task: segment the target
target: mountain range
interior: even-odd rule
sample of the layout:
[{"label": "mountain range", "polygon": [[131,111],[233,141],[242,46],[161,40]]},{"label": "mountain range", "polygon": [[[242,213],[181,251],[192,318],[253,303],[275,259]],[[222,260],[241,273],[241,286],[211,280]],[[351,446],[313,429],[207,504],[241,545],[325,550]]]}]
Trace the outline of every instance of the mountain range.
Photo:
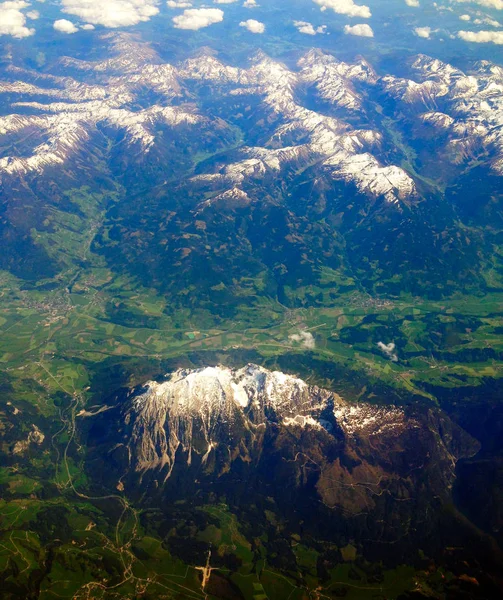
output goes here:
[{"label": "mountain range", "polygon": [[[108,222],[92,244],[114,266],[171,295],[174,304],[186,302],[187,288],[180,281],[197,285],[200,293],[189,301],[208,304],[220,301],[219,286],[225,286],[228,305],[250,302],[246,280],[255,279],[253,295],[274,294],[287,305],[316,304],[301,288],[316,285],[324,303],[330,300],[322,290],[329,280],[334,289],[356,286],[372,292],[398,294],[398,290],[439,298],[458,289],[485,290],[495,285],[487,273],[501,272],[498,245],[502,215],[494,200],[502,165],[500,131],[503,73],[500,67],[482,60],[465,71],[421,54],[403,67],[409,78],[377,73],[365,59],[349,64],[314,49],[287,65],[258,52],[242,67],[228,65],[206,50],[180,64],[168,65],[152,47],[128,34],[105,35],[111,57],[92,62],[65,57],[41,72],[6,63],[0,93],[2,99],[0,183],[4,198],[1,237],[10,250],[2,265],[17,275],[33,280],[34,273],[56,273],[62,265],[34,240],[33,230],[51,231],[50,205],[73,210],[64,189],[83,186],[109,192],[103,200]],[[267,231],[275,243],[263,244],[263,231]],[[135,234],[140,221],[143,235]],[[120,203],[109,199],[119,193]]]}]

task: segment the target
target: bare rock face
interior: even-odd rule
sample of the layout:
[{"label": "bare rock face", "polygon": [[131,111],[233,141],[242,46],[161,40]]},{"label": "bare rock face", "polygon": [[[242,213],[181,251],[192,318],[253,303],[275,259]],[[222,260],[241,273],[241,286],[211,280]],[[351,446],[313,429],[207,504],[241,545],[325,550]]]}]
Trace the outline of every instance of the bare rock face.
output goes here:
[{"label": "bare rock face", "polygon": [[169,478],[178,459],[190,466],[195,454],[204,465],[212,453],[221,446],[234,447],[243,451],[242,459],[251,453],[269,422],[288,427],[308,426],[318,429],[324,428],[315,418],[326,408],[328,400],[333,397],[332,393],[308,385],[303,381],[279,372],[270,372],[254,364],[235,371],[221,367],[210,367],[194,371],[180,370],[172,374],[165,383],[149,382],[131,400],[124,412],[124,422],[131,432],[127,444],[131,468],[140,473],[153,469],[159,469],[165,473],[165,480]]},{"label": "bare rock face", "polygon": [[191,370],[177,370],[161,383],[152,381],[120,398],[115,406],[97,415],[90,429],[91,461],[95,473],[106,465],[104,480],[113,487],[123,483],[127,492],[172,500],[215,493],[238,497],[240,502],[255,502],[259,495],[271,496],[284,505],[338,517],[358,536],[366,527],[382,540],[395,541],[421,529],[423,521],[430,527],[436,522],[428,514],[450,501],[457,460],[478,452],[478,444],[439,410],[428,408],[410,410],[393,406],[348,403],[334,392],[309,385],[300,379],[251,364],[236,371],[220,366]]}]

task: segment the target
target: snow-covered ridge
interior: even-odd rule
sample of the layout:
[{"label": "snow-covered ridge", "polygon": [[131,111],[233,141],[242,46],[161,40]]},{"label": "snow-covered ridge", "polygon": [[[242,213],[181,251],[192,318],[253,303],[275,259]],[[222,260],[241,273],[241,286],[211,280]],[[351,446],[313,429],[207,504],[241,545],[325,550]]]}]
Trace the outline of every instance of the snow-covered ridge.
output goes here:
[{"label": "snow-covered ridge", "polygon": [[[37,128],[45,137],[45,142],[34,148],[32,156],[5,156],[1,158],[0,173],[25,175],[31,171],[40,171],[50,165],[63,164],[89,142],[99,124],[123,131],[126,143],[139,144],[145,153],[155,146],[157,141],[156,129],[159,123],[175,128],[182,124],[193,125],[195,133],[203,120],[208,128],[212,128],[212,117],[183,109],[179,99],[197,100],[198,84],[210,85],[217,96],[256,96],[275,124],[270,140],[264,146],[243,150],[244,158],[239,163],[228,165],[221,173],[198,176],[199,184],[207,182],[212,190],[220,180],[219,194],[245,184],[248,178],[262,177],[272,170],[280,176],[284,168],[304,166],[319,161],[333,178],[353,182],[360,191],[372,195],[381,195],[390,202],[402,202],[415,195],[415,183],[400,167],[382,164],[372,152],[380,148],[381,134],[374,130],[354,130],[342,120],[305,108],[297,97],[301,87],[312,87],[323,101],[350,114],[361,109],[362,99],[354,87],[355,82],[374,85],[378,77],[363,59],[350,65],[318,51],[310,51],[299,62],[296,71],[260,52],[253,57],[247,69],[224,64],[209,53],[204,53],[179,65],[166,65],[149,45],[129,34],[108,34],[103,38],[110,44],[111,58],[94,62],[62,57],[57,70],[69,73],[63,76],[36,72],[12,66],[7,69],[8,80],[0,82],[0,92],[13,96],[12,114],[0,119],[0,131],[14,133],[10,121],[15,118],[24,126],[17,128],[20,136],[26,128]],[[144,102],[147,93],[156,98],[154,105],[138,110],[138,97]],[[220,126],[215,118],[215,131]]]},{"label": "snow-covered ridge", "polygon": [[217,447],[231,445],[238,426],[238,435],[248,432],[253,438],[263,426],[273,423],[289,428],[311,428],[326,435],[332,435],[338,428],[347,436],[370,435],[394,435],[415,424],[398,408],[382,408],[363,403],[351,405],[334,392],[309,385],[305,381],[278,371],[270,371],[256,365],[250,364],[240,369],[234,370],[220,366],[174,372],[163,382],[149,381],[130,398],[124,412],[124,420],[130,432],[127,443],[131,464],[137,471],[143,472],[151,469],[166,468],[166,477],[170,476],[180,451],[190,465],[194,454],[204,453],[204,461]]},{"label": "snow-covered ridge", "polygon": [[[11,114],[0,119],[0,135],[15,135],[12,122],[25,124],[16,131],[23,140],[27,129],[45,136],[44,143],[34,147],[32,157],[25,151],[22,158],[13,151],[0,158],[0,174],[21,175],[41,171],[49,165],[62,165],[89,143],[98,126],[110,127],[122,133],[125,144],[138,145],[145,154],[157,145],[159,125],[172,127],[193,126],[195,136],[201,124],[217,133],[223,122],[207,106],[201,115],[195,107],[185,108],[190,103],[197,106],[200,90],[210,87],[216,102],[229,100],[231,106],[237,102],[236,112],[245,110],[249,98],[258,103],[257,126],[263,129],[265,137],[260,146],[244,148],[238,161],[197,177],[196,183],[211,195],[238,189],[248,194],[247,182],[271,174],[278,178],[291,168],[298,170],[319,163],[327,177],[353,184],[361,193],[399,206],[418,198],[414,178],[397,164],[389,164],[378,115],[369,100],[373,94],[390,96],[416,125],[438,128],[446,155],[458,163],[483,151],[492,153],[494,170],[503,172],[503,69],[486,61],[478,62],[468,73],[436,59],[421,54],[410,63],[410,79],[387,75],[379,76],[363,58],[348,64],[318,50],[312,50],[302,56],[295,67],[289,67],[259,51],[245,68],[224,64],[208,50],[178,65],[166,64],[151,47],[133,35],[122,33],[103,36],[110,49],[110,58],[94,62],[62,57],[57,66],[57,75],[8,66],[0,83],[0,97],[12,97]],[[303,99],[306,90],[325,106],[324,111],[307,108]],[[348,123],[357,115],[365,117],[366,128],[356,129]]]},{"label": "snow-covered ridge", "polygon": [[[445,137],[443,151],[446,157],[454,163],[459,163],[490,152],[493,170],[503,176],[503,68],[486,61],[480,61],[466,72],[444,62],[421,54],[411,63],[411,72],[415,79],[402,79],[389,76],[381,78],[381,84],[386,94],[407,105],[421,107],[427,111],[417,117],[425,123],[437,128],[440,134]],[[416,119],[414,112],[409,118]]]},{"label": "snow-covered ridge", "polygon": [[123,131],[127,135],[130,144],[138,143],[144,152],[148,152],[155,143],[155,127],[160,124],[171,127],[176,127],[182,124],[194,127],[199,124],[208,123],[208,119],[196,114],[187,112],[180,108],[155,106],[139,112],[133,112],[123,108],[119,108],[112,102],[92,101],[78,104],[54,103],[45,105],[33,102],[18,103],[14,106],[34,109],[43,113],[39,116],[11,115],[0,118],[0,135],[10,134],[36,128],[46,138],[45,142],[35,147],[32,156],[25,158],[12,156],[0,158],[0,170],[8,174],[25,174],[31,171],[42,171],[45,167],[65,163],[69,156],[81,150],[85,150],[91,134],[95,134],[95,127],[101,124]]},{"label": "snow-covered ridge", "polygon": [[292,167],[301,168],[314,163],[322,165],[331,177],[354,183],[359,191],[374,197],[382,196],[391,203],[399,203],[416,197],[415,182],[401,167],[381,164],[371,151],[380,147],[382,135],[376,130],[354,130],[342,120],[313,111],[300,104],[296,96],[300,86],[315,86],[318,94],[323,100],[338,108],[351,112],[361,109],[362,99],[353,87],[352,80],[375,84],[376,76],[370,66],[363,61],[354,65],[349,65],[321,52],[311,51],[298,62],[299,72],[292,72],[284,65],[262,54],[258,55],[249,70],[227,67],[213,57],[204,57],[197,61],[187,61],[184,66],[184,77],[209,80],[217,85],[239,86],[229,91],[231,95],[255,94],[261,97],[264,106],[279,123],[266,147],[244,149],[245,159],[226,167],[216,174],[199,175],[195,180],[199,183],[206,181],[211,189],[217,182],[231,189],[246,183],[247,179]]},{"label": "snow-covered ridge", "polygon": [[146,384],[147,391],[135,398],[133,405],[136,409],[142,409],[149,401],[167,403],[170,409],[180,412],[193,412],[208,408],[218,411],[222,408],[222,403],[228,401],[244,409],[252,407],[271,408],[278,410],[298,407],[308,402],[309,386],[302,380],[278,371],[270,371],[255,365],[251,364],[241,369],[235,370],[220,366],[191,370],[180,370],[173,373],[166,382],[160,383],[151,381]]}]

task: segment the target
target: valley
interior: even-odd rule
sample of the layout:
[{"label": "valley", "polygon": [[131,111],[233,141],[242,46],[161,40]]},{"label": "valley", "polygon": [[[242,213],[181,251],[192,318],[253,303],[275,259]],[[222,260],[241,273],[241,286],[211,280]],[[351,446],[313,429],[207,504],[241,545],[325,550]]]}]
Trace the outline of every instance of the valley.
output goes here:
[{"label": "valley", "polygon": [[[116,359],[126,362],[156,361],[160,370],[163,361],[175,361],[191,355],[216,353],[223,360],[234,353],[256,352],[272,365],[276,357],[291,354],[306,354],[356,372],[361,371],[398,389],[402,388],[420,395],[421,381],[454,388],[460,380],[471,386],[485,377],[501,377],[503,343],[497,331],[503,326],[498,293],[481,297],[460,296],[446,301],[429,301],[412,297],[382,302],[365,294],[349,293],[328,308],[287,308],[272,299],[244,309],[228,320],[205,311],[177,311],[175,318],[165,313],[166,303],[162,297],[123,278],[116,279],[105,269],[80,273],[71,293],[65,283],[44,295],[44,303],[36,303],[41,292],[20,290],[15,300],[11,279],[3,297],[8,297],[8,305],[0,313],[3,323],[0,345],[1,359],[8,373],[22,377],[32,374],[45,387],[52,390],[58,386],[49,374],[40,371],[42,364],[59,381],[80,393],[91,383],[92,365]],[[377,345],[379,341],[397,344],[399,361],[390,361]],[[312,333],[315,341],[313,348],[305,347],[303,342],[292,341],[291,336],[303,331]],[[65,377],[60,371],[66,363],[69,370]]]}]

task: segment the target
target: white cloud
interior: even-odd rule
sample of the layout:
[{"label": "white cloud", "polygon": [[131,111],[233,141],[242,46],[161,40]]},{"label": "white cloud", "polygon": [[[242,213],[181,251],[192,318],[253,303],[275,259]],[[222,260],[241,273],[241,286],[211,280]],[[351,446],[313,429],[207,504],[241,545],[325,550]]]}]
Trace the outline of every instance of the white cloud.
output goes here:
[{"label": "white cloud", "polygon": [[420,5],[419,0],[405,0],[405,4],[410,7],[419,7]]},{"label": "white cloud", "polygon": [[367,24],[358,24],[353,26],[347,25],[344,28],[344,32],[346,35],[350,35],[362,37],[367,37],[371,38],[374,37],[374,33],[371,27]]},{"label": "white cloud", "polygon": [[377,345],[383,352],[388,358],[394,362],[398,362],[398,357],[396,353],[395,352],[396,345],[392,342],[388,344],[382,343],[384,342],[378,341]]},{"label": "white cloud", "polygon": [[463,21],[469,21],[471,20],[471,16],[467,14],[464,14],[459,16],[459,19]]},{"label": "white cloud", "polygon": [[148,20],[159,12],[157,5],[159,0],[62,0],[62,11],[66,13],[78,16],[87,22],[96,25],[102,25],[106,27],[113,28],[131,26]]},{"label": "white cloud", "polygon": [[418,37],[426,39],[430,39],[432,31],[432,29],[431,28],[426,26],[427,27],[417,27],[413,30]]},{"label": "white cloud", "polygon": [[192,3],[187,1],[181,0],[168,0],[166,4],[168,8],[174,8],[172,9],[181,8],[188,8],[192,7]]},{"label": "white cloud", "polygon": [[468,31],[459,31],[457,36],[465,41],[477,43],[493,43],[499,45],[503,45],[503,31],[480,31],[476,32]]},{"label": "white cloud", "polygon": [[214,0],[214,3],[217,4],[231,4],[236,2],[238,0]]},{"label": "white cloud", "polygon": [[[440,4],[436,2],[433,2],[433,7],[439,12],[451,12],[451,13],[455,12],[453,7],[444,5],[445,4]],[[471,0],[466,0],[467,2]],[[457,1],[455,0],[450,0],[453,1]],[[459,1],[463,1],[461,0],[456,0]]]},{"label": "white cloud", "polygon": [[499,10],[503,10],[503,0],[455,0],[456,2],[461,3],[474,3],[487,8],[491,8]]},{"label": "white cloud", "polygon": [[245,0],[244,4],[243,2],[243,7],[248,8],[254,8],[258,6],[256,0]]},{"label": "white cloud", "polygon": [[79,29],[70,21],[65,19],[56,20],[53,24],[53,28],[58,31],[63,33],[70,34],[76,33]]},{"label": "white cloud", "polygon": [[346,15],[352,17],[371,18],[371,12],[368,6],[355,4],[354,0],[313,0],[316,4],[320,5],[322,11],[328,8],[332,9],[336,13]]},{"label": "white cloud", "polygon": [[183,12],[183,14],[173,18],[173,22],[176,29],[197,30],[219,22],[223,21],[224,13],[222,10],[214,8],[204,8],[200,9],[188,9]]},{"label": "white cloud", "polygon": [[40,15],[39,11],[35,10],[32,10],[28,12],[27,11],[26,16],[30,19],[35,20],[39,19]]},{"label": "white cloud", "polygon": [[300,343],[304,348],[309,349],[314,349],[316,344],[315,343],[315,339],[311,332],[305,331],[300,331],[299,333],[290,335],[289,340],[293,342]]},{"label": "white cloud", "polygon": [[18,38],[24,38],[34,34],[36,30],[26,27],[26,17],[20,10],[26,8],[30,5],[25,1],[14,0],[0,3],[0,36],[5,35],[9,35]]},{"label": "white cloud", "polygon": [[500,23],[494,19],[488,17],[484,17],[482,18],[477,18],[472,22],[476,25],[483,25],[481,24],[488,25],[494,27],[502,27],[501,23]]},{"label": "white cloud", "polygon": [[85,24],[80,28],[83,30],[88,30],[88,31],[96,29],[95,28],[95,26],[91,24]]},{"label": "white cloud", "polygon": [[316,28],[309,22],[301,21],[293,21],[294,25],[300,33],[308,35],[325,34],[327,26],[323,25]]},{"label": "white cloud", "polygon": [[256,34],[260,34],[264,33],[265,29],[265,25],[262,23],[256,20],[252,19],[248,19],[248,20],[240,22],[239,24],[241,27],[245,27],[249,31]]}]

